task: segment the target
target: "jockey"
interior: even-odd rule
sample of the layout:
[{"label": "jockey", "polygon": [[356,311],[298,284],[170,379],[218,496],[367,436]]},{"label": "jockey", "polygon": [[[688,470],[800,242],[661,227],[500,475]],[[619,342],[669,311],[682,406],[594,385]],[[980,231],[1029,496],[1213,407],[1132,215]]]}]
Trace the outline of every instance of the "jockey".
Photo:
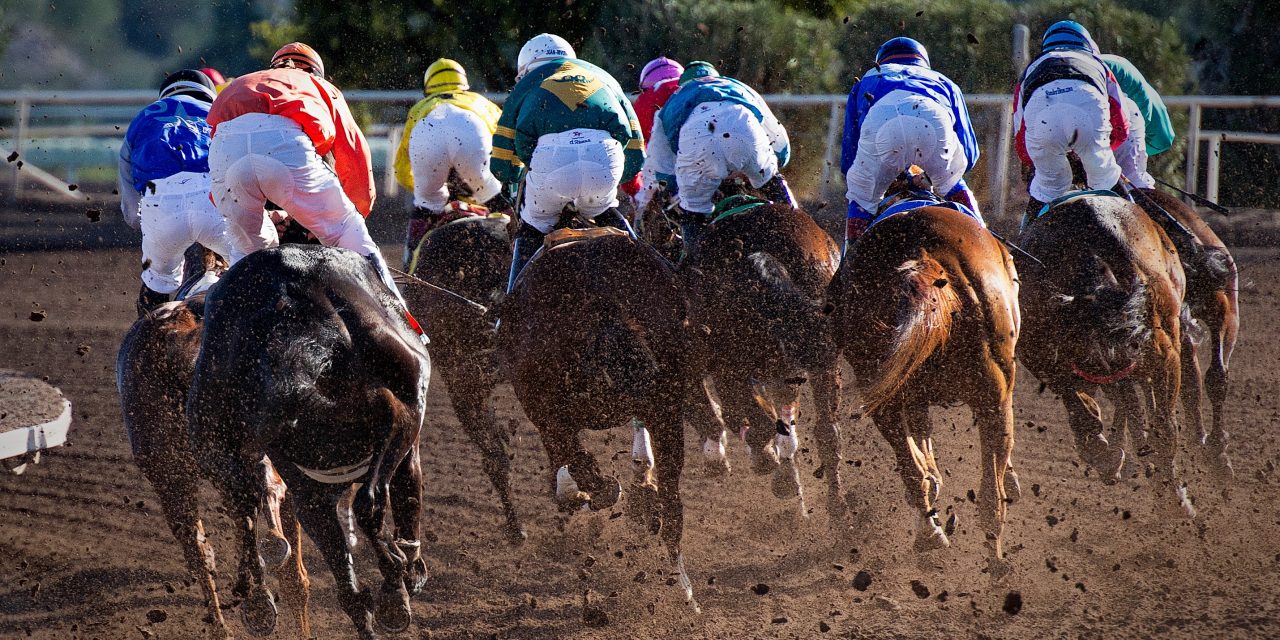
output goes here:
[{"label": "jockey", "polygon": [[1118,55],[1105,54],[1100,57],[1115,77],[1123,93],[1122,98],[1130,130],[1125,142],[1116,150],[1116,158],[1124,177],[1136,187],[1150,189],[1155,187],[1154,179],[1147,171],[1148,157],[1163,152],[1171,146],[1175,136],[1167,108],[1159,94],[1136,67],[1128,60]]},{"label": "jockey", "polygon": [[[424,75],[424,97],[410,109],[394,162],[396,180],[413,193],[414,207],[408,224],[405,257],[406,266],[414,250],[426,234],[439,223],[452,197],[462,195],[493,210],[507,209],[509,205],[498,181],[488,169],[493,137],[501,111],[497,106],[480,94],[471,92],[463,66],[453,60],[442,58],[430,64]],[[461,184],[464,194],[450,194],[449,181],[452,173]]]},{"label": "jockey", "polygon": [[[679,87],[679,78],[685,68],[679,63],[664,57],[659,57],[649,62],[642,70],[639,77],[640,94],[636,98],[633,105],[643,134],[646,141],[650,140],[656,114],[666,103]],[[644,211],[658,187],[656,178],[650,167],[642,171],[643,186],[635,198],[637,211]]]},{"label": "jockey", "polygon": [[846,247],[860,236],[870,223],[887,187],[908,167],[916,165],[922,168],[946,199],[967,206],[981,221],[976,198],[964,180],[964,174],[973,169],[979,157],[977,140],[962,92],[949,78],[931,68],[928,53],[924,46],[912,38],[898,37],[887,41],[877,50],[875,67],[853,86],[848,98],[842,147],[841,170],[846,174],[848,207],[845,243]]},{"label": "jockey", "polygon": [[229,82],[216,68],[208,67],[203,67],[199,70],[202,72],[212,81],[215,88],[215,92],[220,93],[222,90]]},{"label": "jockey", "polygon": [[555,228],[565,207],[572,204],[580,214],[600,225],[632,230],[617,208],[619,187],[630,196],[639,190],[639,172],[644,160],[644,140],[632,106],[617,81],[601,69],[578,58],[567,40],[551,34],[541,34],[529,40],[519,52],[517,83],[503,107],[494,140],[491,166],[495,176],[511,191],[524,177],[519,229],[516,234],[508,290],[546,235]]},{"label": "jockey", "polygon": [[142,231],[143,272],[137,307],[141,314],[167,301],[179,287],[184,264],[184,252],[194,241],[223,256],[230,254],[225,221],[210,200],[209,153],[211,128],[206,121],[209,108],[215,97],[214,83],[203,73],[192,68],[170,74],[161,85],[160,98],[143,109],[129,125],[119,156],[119,188],[124,219],[131,226]]},{"label": "jockey", "polygon": [[688,66],[680,78],[680,87],[659,113],[650,143],[650,157],[646,164],[669,189],[676,191],[682,212],[681,230],[687,252],[695,243],[714,209],[714,196],[723,181],[736,173],[745,174],[753,188],[760,189],[769,200],[794,206],[794,200],[779,169],[789,162],[790,148],[787,132],[757,92],[738,80],[721,76],[709,62],[695,61]]},{"label": "jockey", "polygon": [[[366,228],[365,217],[370,212],[375,196],[370,150],[340,91],[324,79],[323,61],[310,46],[292,42],[274,53],[268,69],[240,76],[230,83],[217,98],[208,116],[214,131],[209,158],[215,203],[229,224],[232,264],[251,252],[279,244],[276,228],[263,212],[267,199],[278,204],[323,244],[353,250],[371,263],[389,289],[403,302],[384,259]],[[332,154],[332,168],[324,159]]]},{"label": "jockey", "polygon": [[1026,68],[1014,91],[1014,123],[1018,151],[1023,163],[1034,166],[1035,174],[1029,186],[1030,198],[1027,209],[1027,220],[1036,215],[1045,203],[1066,194],[1072,189],[1073,179],[1068,153],[1074,150],[1081,160],[1090,189],[1111,189],[1118,194],[1123,192],[1120,183],[1121,173],[1114,152],[1128,136],[1128,123],[1123,109],[1122,94],[1115,78],[1098,56],[1097,46],[1083,25],[1068,20],[1055,23],[1043,35],[1041,55]]}]

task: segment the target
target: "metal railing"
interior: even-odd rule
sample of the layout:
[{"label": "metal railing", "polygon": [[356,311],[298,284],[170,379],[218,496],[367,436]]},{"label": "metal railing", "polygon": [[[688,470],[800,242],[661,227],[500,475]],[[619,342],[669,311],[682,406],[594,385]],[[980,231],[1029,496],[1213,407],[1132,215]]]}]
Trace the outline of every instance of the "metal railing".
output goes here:
[{"label": "metal railing", "polygon": [[[0,91],[0,105],[12,105],[14,115],[11,149],[4,149],[4,156],[16,151],[21,157],[27,141],[36,138],[80,136],[87,137],[123,137],[124,124],[71,124],[56,126],[31,126],[32,107],[58,105],[90,109],[115,106],[140,108],[155,99],[155,93],[147,90],[117,90],[110,91]],[[1200,164],[1200,142],[1208,142],[1206,197],[1217,199],[1221,145],[1225,142],[1280,144],[1280,134],[1201,130],[1203,111],[1209,109],[1280,108],[1280,96],[1166,96],[1165,103],[1172,108],[1188,109],[1188,139],[1197,143],[1188,145],[1185,166],[1185,189],[1196,194]],[[998,108],[1000,114],[994,132],[984,145],[989,181],[990,211],[1003,211],[1009,185],[1009,162],[1012,155],[1012,112],[1006,106],[1011,104],[1011,96],[1004,94],[971,94],[965,98],[971,108]],[[828,107],[825,153],[820,184],[823,189],[842,188],[843,176],[832,175],[837,165],[847,96],[840,94],[803,95],[771,94],[765,96],[767,103],[778,108],[807,107]],[[404,90],[351,90],[345,94],[351,104],[411,105],[422,97],[419,92]],[[365,130],[368,136],[388,136],[388,154],[394,154],[400,133],[400,122],[375,124]],[[28,164],[23,169],[38,181],[56,188],[59,179]],[[383,190],[392,196],[398,189],[388,156]],[[15,195],[21,190],[23,172],[14,165],[12,181]],[[499,104],[506,98],[505,94],[490,93],[485,95]],[[94,115],[86,112],[84,118],[89,121]]]}]

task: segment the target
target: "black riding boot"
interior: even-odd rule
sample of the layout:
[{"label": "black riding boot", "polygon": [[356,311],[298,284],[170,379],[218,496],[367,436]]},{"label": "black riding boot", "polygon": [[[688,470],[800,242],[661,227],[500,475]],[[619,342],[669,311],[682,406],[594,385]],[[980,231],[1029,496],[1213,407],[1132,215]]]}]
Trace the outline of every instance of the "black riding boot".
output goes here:
[{"label": "black riding boot", "polygon": [[680,208],[680,227],[683,244],[684,255],[689,256],[699,240],[702,233],[708,225],[708,215],[689,211]]},{"label": "black riding boot", "polygon": [[1032,197],[1029,197],[1027,205],[1022,222],[1019,228],[1020,232],[1025,230],[1036,218],[1041,210],[1046,204]]},{"label": "black riding boot", "polygon": [[784,204],[794,208],[798,206],[785,178],[781,174],[777,174],[760,188],[761,192],[767,199],[776,204]]},{"label": "black riding boot", "polygon": [[594,218],[595,224],[599,227],[614,227],[625,231],[634,239],[638,239],[631,225],[616,207],[611,207]]},{"label": "black riding boot", "polygon": [[516,234],[513,245],[513,252],[506,292],[511,293],[520,273],[534,254],[543,244],[545,234],[528,224],[522,221]]},{"label": "black riding boot", "polygon": [[423,239],[432,229],[439,218],[440,213],[424,208],[416,208],[410,212],[406,232],[406,244],[403,257],[403,263],[405,270],[409,269],[413,254],[417,249]]},{"label": "black riding boot", "polygon": [[501,191],[482,205],[492,213],[512,212],[514,208],[512,201],[508,198],[506,194]]},{"label": "black riding boot", "polygon": [[1110,190],[1119,196],[1126,199],[1133,201],[1134,199],[1123,179],[1116,183]]},{"label": "black riding boot", "polygon": [[144,284],[140,288],[138,299],[136,305],[139,318],[164,303],[170,301],[170,294],[159,293],[151,289]]}]

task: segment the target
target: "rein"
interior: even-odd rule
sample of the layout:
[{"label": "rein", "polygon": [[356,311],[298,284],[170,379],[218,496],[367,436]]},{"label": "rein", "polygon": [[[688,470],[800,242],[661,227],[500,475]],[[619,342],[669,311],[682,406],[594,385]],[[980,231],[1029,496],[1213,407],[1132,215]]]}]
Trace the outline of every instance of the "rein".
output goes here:
[{"label": "rein", "polygon": [[428,282],[410,274],[388,266],[388,270],[394,274],[408,280],[405,283],[424,287],[436,293],[455,300],[464,304],[482,314],[487,314],[490,309],[453,291]]},{"label": "rein", "polygon": [[1072,372],[1079,377],[1091,383],[1103,385],[1116,383],[1128,377],[1133,373],[1137,366],[1137,361],[1131,361],[1128,365],[1114,372],[1107,374],[1096,374],[1085,371],[1075,362],[1071,362]]}]

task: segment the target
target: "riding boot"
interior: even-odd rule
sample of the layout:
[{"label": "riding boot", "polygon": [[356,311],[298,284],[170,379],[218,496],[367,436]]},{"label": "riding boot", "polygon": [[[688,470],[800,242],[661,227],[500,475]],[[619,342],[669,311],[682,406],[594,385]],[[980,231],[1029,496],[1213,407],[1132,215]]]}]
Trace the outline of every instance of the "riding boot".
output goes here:
[{"label": "riding boot", "polygon": [[697,245],[702,233],[708,225],[708,215],[690,211],[680,208],[680,227],[683,244],[684,256],[691,255],[693,248]]},{"label": "riding boot", "polygon": [[534,254],[543,244],[545,234],[527,223],[522,221],[514,239],[512,260],[506,292],[511,293],[520,274]]},{"label": "riding boot", "polygon": [[634,239],[638,239],[630,224],[616,207],[611,207],[594,218],[595,224],[599,227],[614,227],[625,231]]},{"label": "riding boot", "polygon": [[406,244],[403,259],[404,270],[408,271],[414,254],[423,239],[432,229],[442,213],[425,208],[418,207],[410,212],[406,233]]},{"label": "riding boot", "polygon": [[492,213],[506,213],[511,214],[514,209],[514,205],[504,192],[501,191],[482,205]]},{"label": "riding boot", "polygon": [[363,256],[370,264],[383,282],[397,300],[401,307],[407,311],[407,305],[398,287],[395,282],[388,266],[385,260],[379,252],[374,252],[367,255]]},{"label": "riding boot", "polygon": [[1033,197],[1029,197],[1028,201],[1021,224],[1019,228],[1020,232],[1025,230],[1038,216],[1040,211],[1046,204],[1038,200]]},{"label": "riding boot", "polygon": [[776,204],[784,204],[793,208],[797,206],[796,202],[786,180],[782,174],[778,173],[761,187],[760,191],[765,198]]},{"label": "riding boot", "polygon": [[144,284],[140,288],[138,299],[136,305],[139,318],[160,305],[170,301],[170,294],[160,293],[153,290]]},{"label": "riding boot", "polygon": [[1134,199],[1123,179],[1122,179],[1109,189],[1114,193],[1123,198],[1134,201]]}]

